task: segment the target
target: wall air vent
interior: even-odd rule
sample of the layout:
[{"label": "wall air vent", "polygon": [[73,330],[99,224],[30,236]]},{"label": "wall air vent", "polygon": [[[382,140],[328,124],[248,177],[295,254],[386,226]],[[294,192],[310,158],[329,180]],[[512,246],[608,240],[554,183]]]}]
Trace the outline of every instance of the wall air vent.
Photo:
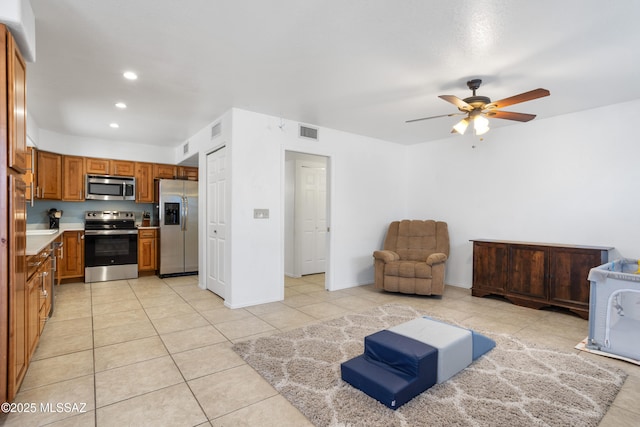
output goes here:
[{"label": "wall air vent", "polygon": [[211,139],[212,139],[221,134],[221,123],[218,123],[211,127]]},{"label": "wall air vent", "polygon": [[187,154],[189,151],[189,141],[187,141],[183,146],[183,154]]},{"label": "wall air vent", "polygon": [[300,125],[299,132],[299,136],[303,138],[313,139],[314,140],[318,140],[318,130],[317,128],[313,128],[306,126]]}]

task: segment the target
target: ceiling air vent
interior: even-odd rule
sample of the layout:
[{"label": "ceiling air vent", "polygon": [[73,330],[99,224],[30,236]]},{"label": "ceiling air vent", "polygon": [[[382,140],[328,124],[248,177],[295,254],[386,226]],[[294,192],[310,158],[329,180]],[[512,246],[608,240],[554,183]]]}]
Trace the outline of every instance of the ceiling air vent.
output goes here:
[{"label": "ceiling air vent", "polygon": [[300,125],[299,136],[303,138],[313,139],[314,140],[318,140],[318,130],[317,128],[313,128],[306,126]]},{"label": "ceiling air vent", "polygon": [[187,154],[189,151],[189,142],[187,141],[183,146],[183,154]]},{"label": "ceiling air vent", "polygon": [[212,139],[221,134],[221,123],[218,123],[211,127],[211,139]]}]

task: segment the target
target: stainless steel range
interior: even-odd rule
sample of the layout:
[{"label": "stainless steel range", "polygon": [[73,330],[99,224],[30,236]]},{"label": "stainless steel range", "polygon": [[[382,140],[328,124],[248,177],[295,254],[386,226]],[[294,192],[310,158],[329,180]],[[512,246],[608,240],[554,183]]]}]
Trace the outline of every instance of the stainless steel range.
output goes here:
[{"label": "stainless steel range", "polygon": [[138,231],[135,225],[135,212],[117,211],[86,211],[85,216],[85,282],[96,282],[134,278],[138,278],[138,265],[137,261],[138,245]]}]

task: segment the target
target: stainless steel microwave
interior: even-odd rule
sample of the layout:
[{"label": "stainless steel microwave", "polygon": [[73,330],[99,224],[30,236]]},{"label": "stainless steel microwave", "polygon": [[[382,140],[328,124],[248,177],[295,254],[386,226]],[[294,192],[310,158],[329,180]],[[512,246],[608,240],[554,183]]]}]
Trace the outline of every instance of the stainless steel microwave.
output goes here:
[{"label": "stainless steel microwave", "polygon": [[131,177],[100,175],[92,175],[86,174],[86,190],[85,199],[90,200],[135,200],[135,178]]}]

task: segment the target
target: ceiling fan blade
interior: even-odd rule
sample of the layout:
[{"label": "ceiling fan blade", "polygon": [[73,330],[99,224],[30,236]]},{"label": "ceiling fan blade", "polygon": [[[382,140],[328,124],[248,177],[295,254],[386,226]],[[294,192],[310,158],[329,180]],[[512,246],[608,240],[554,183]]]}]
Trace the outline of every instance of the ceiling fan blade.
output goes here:
[{"label": "ceiling fan blade", "polygon": [[415,119],[409,120],[408,120],[404,123],[408,123],[426,120],[433,119],[437,118],[454,116],[463,114],[465,113],[450,113],[452,114],[447,114],[435,116],[428,117]]},{"label": "ceiling fan blade", "polygon": [[486,114],[487,117],[492,118],[504,119],[518,121],[523,122],[527,122],[534,119],[537,116],[533,114],[520,113],[505,111],[498,110],[494,110],[487,113]]},{"label": "ceiling fan blade", "polygon": [[453,104],[461,110],[468,111],[469,111],[473,110],[473,106],[472,106],[461,99],[455,96],[451,95],[441,95],[438,97],[444,100]]},{"label": "ceiling fan blade", "polygon": [[545,89],[540,88],[516,95],[497,101],[491,103],[485,106],[485,108],[502,108],[511,105],[532,100],[550,95],[550,92]]}]

